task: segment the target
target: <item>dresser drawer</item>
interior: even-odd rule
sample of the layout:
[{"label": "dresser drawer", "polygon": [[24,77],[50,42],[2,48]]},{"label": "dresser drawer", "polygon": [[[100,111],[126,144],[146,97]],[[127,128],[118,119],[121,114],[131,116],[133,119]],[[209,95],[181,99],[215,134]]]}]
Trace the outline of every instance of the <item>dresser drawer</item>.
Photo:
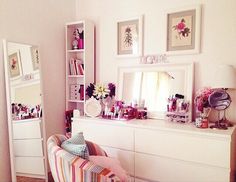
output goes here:
[{"label": "dresser drawer", "polygon": [[41,121],[39,120],[35,120],[37,121],[27,122],[22,122],[16,123],[18,122],[13,123],[13,139],[22,139],[37,138],[41,138],[41,127],[40,125]]},{"label": "dresser drawer", "polygon": [[101,146],[105,152],[106,152],[109,157],[112,157],[118,159],[121,164],[122,168],[124,168],[128,173],[129,174],[133,176],[134,176],[134,163],[135,165],[134,158],[134,152],[123,150],[118,149],[114,148],[106,147]]},{"label": "dresser drawer", "polygon": [[15,157],[15,166],[16,172],[21,173],[33,174],[38,175],[45,175],[44,163],[44,159],[41,157]]},{"label": "dresser drawer", "polygon": [[112,147],[129,150],[134,150],[134,129],[127,127],[114,126],[103,124],[90,123],[80,122],[74,121],[72,124],[72,134],[74,135],[79,132],[83,132],[85,139],[93,142],[99,145],[107,146]]},{"label": "dresser drawer", "polygon": [[198,135],[187,134],[182,132],[173,132],[157,130],[135,129],[135,151],[148,154],[152,154],[181,160],[202,163],[221,167],[230,168],[230,141],[224,138],[210,137]]},{"label": "dresser drawer", "polygon": [[13,140],[14,154],[16,156],[36,156],[41,157],[43,156],[43,152],[42,141],[41,139],[28,139],[24,140]]},{"label": "dresser drawer", "polygon": [[225,168],[209,166],[207,165],[196,163],[183,161],[167,158],[137,153],[135,155],[135,173],[136,177],[140,177],[142,179],[146,179],[148,181],[153,181],[176,182],[225,182],[230,181],[230,170]]}]

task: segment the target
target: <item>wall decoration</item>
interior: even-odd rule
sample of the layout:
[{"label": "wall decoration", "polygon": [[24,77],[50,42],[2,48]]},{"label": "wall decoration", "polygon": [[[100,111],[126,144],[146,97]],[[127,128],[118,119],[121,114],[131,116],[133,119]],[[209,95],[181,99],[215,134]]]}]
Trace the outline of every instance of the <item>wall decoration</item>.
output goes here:
[{"label": "wall decoration", "polygon": [[17,51],[13,53],[8,56],[9,65],[10,75],[11,78],[16,78],[20,76],[21,76],[22,72],[21,67],[20,55],[19,51]]},{"label": "wall decoration", "polygon": [[201,10],[200,6],[195,6],[193,7],[189,7],[173,11],[169,13],[167,13],[167,42],[166,49],[167,53],[180,54],[188,54],[199,53],[200,51],[200,15]]},{"label": "wall decoration", "polygon": [[143,37],[142,30],[142,16],[136,18],[120,21],[117,22],[117,55],[120,56],[138,56],[142,55],[142,35]]},{"label": "wall decoration", "polygon": [[31,49],[32,58],[33,70],[38,70],[39,68],[39,60],[40,62],[39,55],[39,50],[37,46],[32,46]]},{"label": "wall decoration", "polygon": [[168,63],[169,61],[167,59],[167,55],[165,54],[157,54],[155,55],[148,55],[140,57],[140,64],[153,64],[164,63]]}]

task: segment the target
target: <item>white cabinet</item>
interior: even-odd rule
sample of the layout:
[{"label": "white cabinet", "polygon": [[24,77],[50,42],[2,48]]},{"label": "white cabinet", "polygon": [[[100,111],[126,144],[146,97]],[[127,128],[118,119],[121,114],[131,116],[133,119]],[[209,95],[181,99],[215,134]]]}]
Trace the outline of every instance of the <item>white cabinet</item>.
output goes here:
[{"label": "white cabinet", "polygon": [[229,181],[230,170],[226,168],[214,167],[215,166],[204,165],[200,163],[195,163],[187,161],[179,160],[171,158],[166,158],[166,157],[147,154],[139,153],[135,153],[135,176],[144,179],[156,181],[174,182],[225,182]]},{"label": "white cabinet", "polygon": [[[226,167],[230,166],[230,155],[224,155],[226,154],[230,154],[231,144],[229,138],[220,137],[214,136],[202,136],[198,134],[191,133],[191,134],[182,132],[164,131],[143,129],[135,129],[135,151],[142,153],[146,153],[170,158],[174,158],[180,160],[206,164],[211,165],[222,167]],[[214,152],[207,152],[212,151]]]},{"label": "white cabinet", "polygon": [[87,20],[85,21],[80,21],[69,23],[67,23],[65,28],[66,34],[66,109],[68,110],[79,109],[83,115],[85,99],[86,101],[85,92],[86,88],[89,84],[94,82],[94,24]]},{"label": "white cabinet", "polygon": [[12,127],[13,131],[13,146],[15,166],[15,170],[17,175],[24,174],[24,176],[34,176],[43,177],[45,174],[45,159],[43,147],[43,143],[42,132],[41,128],[42,120],[38,118],[33,118],[35,119],[19,120],[13,121]]},{"label": "white cabinet", "polygon": [[15,157],[15,164],[16,172],[19,173],[27,174],[40,175],[45,175],[44,160],[43,158],[35,157]]},{"label": "white cabinet", "polygon": [[83,130],[85,138],[99,144],[107,152],[109,156],[116,157],[128,173],[135,177],[135,181],[153,181],[200,182],[219,182],[234,181],[235,171],[235,126],[225,131],[208,129],[199,129],[191,124],[181,124],[171,123],[161,120],[132,120],[127,122],[113,121],[101,119],[81,117],[73,119],[72,128],[72,135]]},{"label": "white cabinet", "polygon": [[28,156],[43,157],[43,148],[42,139],[31,139],[23,140],[25,139],[21,139],[19,140],[13,140],[14,155],[17,156]]},{"label": "white cabinet", "polygon": [[[105,126],[98,123],[88,123],[82,122],[78,125],[73,125],[72,130],[72,134],[76,133],[81,131],[84,132],[84,136],[86,139],[94,142],[104,146],[112,146],[116,148],[128,150],[133,151],[134,149],[134,130],[133,128],[117,126],[107,125]],[[107,137],[109,136],[114,136],[112,137]],[[114,143],[114,139],[115,137],[115,141]]]},{"label": "white cabinet", "polygon": [[13,121],[13,139],[26,139],[37,138],[41,138],[41,120],[39,119],[30,119],[28,120],[19,120]]}]

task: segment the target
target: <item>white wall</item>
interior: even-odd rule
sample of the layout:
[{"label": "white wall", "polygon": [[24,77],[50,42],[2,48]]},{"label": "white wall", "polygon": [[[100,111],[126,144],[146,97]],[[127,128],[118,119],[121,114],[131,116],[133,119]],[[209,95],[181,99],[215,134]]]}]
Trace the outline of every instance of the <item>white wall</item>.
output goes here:
[{"label": "white wall", "polygon": [[[64,50],[64,25],[66,22],[75,20],[75,0],[59,0],[55,1],[51,0],[39,0],[41,1],[23,0],[19,1],[13,0],[1,0],[0,7],[0,41],[4,38],[11,41],[22,43],[26,43],[40,46],[40,53],[42,66],[43,90],[45,100],[45,117],[47,124],[47,137],[53,133],[62,133],[64,129],[65,92],[65,70],[64,57],[65,59]],[[10,180],[9,154],[8,145],[8,133],[7,129],[6,106],[5,96],[4,79],[3,58],[2,43],[0,42],[0,107],[0,162],[0,181],[9,182]]]},{"label": "white wall", "polygon": [[[236,0],[176,0],[120,0],[118,1],[114,0],[77,0],[77,18],[80,19],[86,18],[91,19],[95,22],[96,28],[96,76],[98,82],[104,82],[117,81],[117,66],[137,65],[139,61],[135,59],[124,58],[120,59],[115,56],[116,52],[116,21],[122,19],[131,18],[138,15],[144,15],[144,55],[164,53],[166,36],[165,38],[166,11],[194,4],[202,4],[202,15],[201,54],[193,55],[172,56],[167,59],[171,62],[178,62],[191,61],[195,62],[195,91],[203,87],[209,85],[210,72],[214,68],[216,64],[231,64],[236,66],[236,54],[234,53],[236,49]],[[236,96],[235,92],[231,92],[233,102],[227,112],[229,112],[229,119],[236,121],[236,114],[235,110],[236,106]]]}]

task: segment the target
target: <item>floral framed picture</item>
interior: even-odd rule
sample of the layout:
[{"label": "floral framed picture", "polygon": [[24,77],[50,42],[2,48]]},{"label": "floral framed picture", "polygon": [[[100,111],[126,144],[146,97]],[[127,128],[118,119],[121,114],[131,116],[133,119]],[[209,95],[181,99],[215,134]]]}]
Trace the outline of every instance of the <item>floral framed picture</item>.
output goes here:
[{"label": "floral framed picture", "polygon": [[10,78],[17,78],[21,76],[22,75],[21,62],[20,58],[20,54],[19,50],[9,55],[8,58]]},{"label": "floral framed picture", "polygon": [[200,5],[198,6],[193,6],[180,9],[172,11],[167,13],[167,39],[166,50],[167,54],[190,54],[199,53],[200,51],[200,27],[201,9]]},{"label": "floral framed picture", "polygon": [[123,57],[130,56],[141,56],[142,54],[142,46],[143,30],[142,21],[143,17],[142,16],[134,18],[120,21],[117,22],[117,56]]},{"label": "floral framed picture", "polygon": [[39,56],[39,48],[36,46],[32,46],[31,49],[32,60],[33,70],[38,70],[39,68],[40,61]]}]

